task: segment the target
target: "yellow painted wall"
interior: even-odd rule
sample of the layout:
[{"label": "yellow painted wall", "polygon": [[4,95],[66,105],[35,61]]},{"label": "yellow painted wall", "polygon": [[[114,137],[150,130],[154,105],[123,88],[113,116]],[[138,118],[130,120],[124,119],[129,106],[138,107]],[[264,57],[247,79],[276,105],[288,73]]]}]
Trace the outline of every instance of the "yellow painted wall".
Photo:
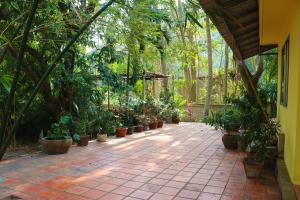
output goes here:
[{"label": "yellow painted wall", "polygon": [[[280,75],[281,71],[281,50],[284,43],[288,36],[290,37],[289,78],[288,94],[288,106],[284,107],[279,104],[278,107],[278,118],[281,123],[283,132],[285,135],[285,150],[284,157],[291,179],[294,184],[300,184],[300,129],[300,122],[299,124],[300,116],[300,77],[300,64],[299,60],[300,56],[300,7],[298,7],[296,15],[292,18],[290,18],[289,23],[285,23],[282,27],[281,31],[282,37],[278,38],[279,60],[279,66],[278,71]],[[280,93],[280,87],[278,91]],[[278,78],[281,80],[281,77]]]},{"label": "yellow painted wall", "polygon": [[[285,135],[285,148],[284,157],[288,170],[291,179],[294,184],[300,185],[300,5],[299,1],[291,0],[281,1],[283,0],[260,0],[260,42],[262,45],[267,44],[278,44],[278,71],[279,75],[278,88],[278,119],[282,126],[282,130]],[[290,39],[290,54],[288,95],[288,106],[284,107],[280,105],[280,95],[281,65],[281,49],[289,35]]]}]

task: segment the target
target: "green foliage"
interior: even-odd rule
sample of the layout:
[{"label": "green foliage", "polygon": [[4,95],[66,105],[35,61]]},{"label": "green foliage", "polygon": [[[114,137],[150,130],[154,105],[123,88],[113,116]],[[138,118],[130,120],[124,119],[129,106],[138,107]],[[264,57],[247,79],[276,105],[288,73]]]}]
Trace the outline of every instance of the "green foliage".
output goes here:
[{"label": "green foliage", "polygon": [[145,105],[146,113],[147,113],[149,117],[156,118],[159,112],[160,112],[161,106],[160,101],[150,96],[148,96],[146,100]]},{"label": "green foliage", "polygon": [[58,122],[51,125],[51,128],[48,133],[47,138],[48,139],[53,140],[63,138],[69,138],[69,132],[72,121],[72,119],[71,115],[67,113],[63,113],[60,117],[60,118]]},{"label": "green foliage", "polygon": [[[245,92],[240,98],[236,99],[229,99],[233,104],[233,106],[240,110],[240,116],[241,128],[243,129],[242,136],[241,140],[246,144],[247,148],[246,150],[254,155],[252,159],[256,160],[263,160],[267,158],[270,154],[268,147],[276,144],[277,140],[276,137],[280,132],[280,127],[279,123],[277,123],[270,119],[266,119],[263,112],[260,107],[257,103],[256,99]],[[268,94],[264,88],[260,88],[258,93],[262,100],[265,109],[267,106],[269,97]]]},{"label": "green foliage", "polygon": [[[51,126],[49,137],[56,138],[70,133],[75,140],[79,140],[81,134],[94,134],[100,130],[111,135],[121,123],[127,126],[148,121],[148,117],[156,117],[164,120],[182,117],[187,100],[181,94],[189,94],[196,85],[198,75],[205,75],[207,71],[206,46],[205,32],[201,27],[204,21],[204,13],[192,1],[180,1],[182,2],[159,0],[135,0],[131,1],[122,1],[112,5],[102,17],[97,19],[57,64],[56,68],[42,86],[29,111],[26,112],[21,124],[28,127],[32,125],[31,119],[43,117],[45,123],[28,131],[38,134],[44,129],[49,129],[48,125],[61,116],[61,120]],[[48,65],[54,61],[56,56],[65,46],[66,42],[72,38],[83,24],[91,17],[102,3],[96,0],[71,1],[63,0],[53,0],[40,2],[28,40],[18,88],[11,111],[10,122],[14,122],[32,90],[37,84]],[[16,56],[19,50],[23,24],[27,16],[31,1],[12,0],[1,3],[0,46],[1,67],[0,72],[0,105],[4,104],[10,90],[16,63]],[[161,93],[160,101],[151,96],[144,102],[142,95],[143,86],[140,77],[143,70],[174,75],[174,84],[169,78],[169,87]],[[213,102],[221,102],[220,87],[222,83],[223,47],[225,43],[212,25],[213,51],[215,73],[219,74],[215,81],[214,91],[212,96]],[[277,73],[277,62],[273,56],[265,59],[266,65],[261,84],[265,86],[260,89],[264,103],[276,102],[276,84],[273,80]],[[261,120],[261,113],[253,99],[245,98],[232,101],[242,111],[242,127],[248,127]],[[105,110],[109,88],[110,90],[110,100],[112,108],[116,107],[119,111],[115,113]],[[235,80],[231,78],[228,82],[230,94],[235,92]],[[129,86],[123,77],[127,70],[129,65]],[[146,96],[150,96],[150,83],[146,80]],[[202,91],[200,85],[199,100],[207,94]],[[163,73],[162,66],[163,59],[168,69]],[[236,72],[231,59],[229,65],[230,70]],[[72,123],[67,125],[67,117],[71,118]],[[62,110],[68,111],[69,115],[66,117]],[[40,107],[46,107],[45,111],[41,111]],[[230,121],[231,114],[225,118]],[[20,127],[20,136],[24,135]],[[0,115],[4,114],[1,106]],[[174,85],[174,91],[170,88]],[[234,77],[235,74],[227,76]]]},{"label": "green foliage", "polygon": [[113,135],[117,127],[118,128],[120,125],[120,121],[118,117],[113,113],[107,110],[104,110],[99,113],[99,118],[100,132],[104,134]]},{"label": "green foliage", "polygon": [[227,107],[223,110],[213,113],[212,111],[210,116],[206,116],[203,120],[203,122],[212,126],[215,126],[216,130],[220,128],[227,131],[228,133],[233,132],[238,132],[241,125],[240,123],[241,115],[240,110],[235,107],[232,106],[228,107]]},{"label": "green foliage", "polygon": [[7,92],[11,91],[10,90],[11,85],[13,77],[12,79],[12,76],[5,74],[3,75],[1,75],[0,78],[0,83],[1,87],[0,88],[2,88]]},{"label": "green foliage", "polygon": [[274,121],[270,120],[268,124],[263,124],[257,129],[253,129],[245,130],[245,131],[242,136],[243,141],[247,143],[247,147],[246,151],[255,155],[253,156],[254,161],[259,161],[267,159],[271,154],[270,150],[268,147],[276,145],[277,139],[276,137],[280,131],[280,125]]}]

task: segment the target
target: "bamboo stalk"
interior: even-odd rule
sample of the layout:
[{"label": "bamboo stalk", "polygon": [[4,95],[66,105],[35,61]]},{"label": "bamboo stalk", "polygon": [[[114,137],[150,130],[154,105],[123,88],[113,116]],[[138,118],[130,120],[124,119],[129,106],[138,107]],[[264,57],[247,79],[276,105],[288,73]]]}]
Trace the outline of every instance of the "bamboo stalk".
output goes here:
[{"label": "bamboo stalk", "polygon": [[12,84],[8,97],[5,104],[4,113],[1,126],[0,129],[0,142],[2,143],[5,137],[5,129],[6,131],[8,121],[10,117],[11,109],[17,88],[17,86],[23,63],[25,50],[26,45],[31,25],[32,25],[33,19],[37,9],[38,4],[38,0],[34,0],[31,7],[30,12],[28,16],[24,30],[24,32],[20,46],[20,49],[18,55],[16,67]]},{"label": "bamboo stalk", "polygon": [[5,141],[2,144],[0,150],[0,160],[1,160],[4,154],[5,150],[8,146],[11,140],[19,125],[21,120],[33,101],[37,94],[39,90],[42,86],[45,81],[50,74],[55,68],[57,66],[57,62],[60,61],[65,54],[78,39],[83,32],[96,20],[98,16],[104,12],[107,8],[115,2],[115,0],[110,0],[95,13],[80,29],[77,33],[66,45],[64,49],[60,52],[56,58],[50,65],[46,71],[44,73],[34,89],[25,105],[22,109],[20,113],[20,115],[15,122]]}]

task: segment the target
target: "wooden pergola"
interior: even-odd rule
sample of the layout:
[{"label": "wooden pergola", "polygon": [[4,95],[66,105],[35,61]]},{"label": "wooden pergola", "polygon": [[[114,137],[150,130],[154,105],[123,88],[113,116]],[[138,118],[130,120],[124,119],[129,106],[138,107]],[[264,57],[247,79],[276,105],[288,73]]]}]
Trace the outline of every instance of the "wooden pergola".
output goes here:
[{"label": "wooden pergola", "polygon": [[[143,100],[145,97],[145,81],[148,80],[152,81],[160,79],[166,79],[170,77],[171,76],[160,73],[148,72],[144,70],[143,69],[143,73],[139,75],[138,74],[138,79],[141,80],[142,80],[143,86]],[[128,83],[126,84],[129,84],[129,80],[133,78],[128,75],[129,74],[121,74],[122,79]],[[108,109],[110,109],[110,90],[108,85],[108,91],[107,89],[108,95]],[[128,98],[127,96],[127,100],[128,102]],[[129,95],[128,93],[127,95]]]},{"label": "wooden pergola", "polygon": [[[145,71],[137,77],[139,78],[137,79],[144,80],[150,80],[161,79],[165,79],[170,77],[169,75],[165,75],[160,73],[149,72]],[[127,74],[122,74],[122,78],[126,80],[127,80]]]}]

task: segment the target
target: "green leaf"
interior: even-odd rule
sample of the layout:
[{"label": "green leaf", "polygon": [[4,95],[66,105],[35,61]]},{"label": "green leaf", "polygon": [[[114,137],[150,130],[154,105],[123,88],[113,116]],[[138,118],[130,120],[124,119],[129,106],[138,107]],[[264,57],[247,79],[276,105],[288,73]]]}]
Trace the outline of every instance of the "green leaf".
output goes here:
[{"label": "green leaf", "polygon": [[189,20],[193,23],[197,24],[200,28],[204,28],[203,27],[200,23],[191,13],[187,12],[186,11],[186,15]]},{"label": "green leaf", "polygon": [[7,92],[11,92],[10,91],[12,80],[13,79],[12,76],[8,75],[2,75],[4,76],[0,76],[0,82],[4,88]]}]

